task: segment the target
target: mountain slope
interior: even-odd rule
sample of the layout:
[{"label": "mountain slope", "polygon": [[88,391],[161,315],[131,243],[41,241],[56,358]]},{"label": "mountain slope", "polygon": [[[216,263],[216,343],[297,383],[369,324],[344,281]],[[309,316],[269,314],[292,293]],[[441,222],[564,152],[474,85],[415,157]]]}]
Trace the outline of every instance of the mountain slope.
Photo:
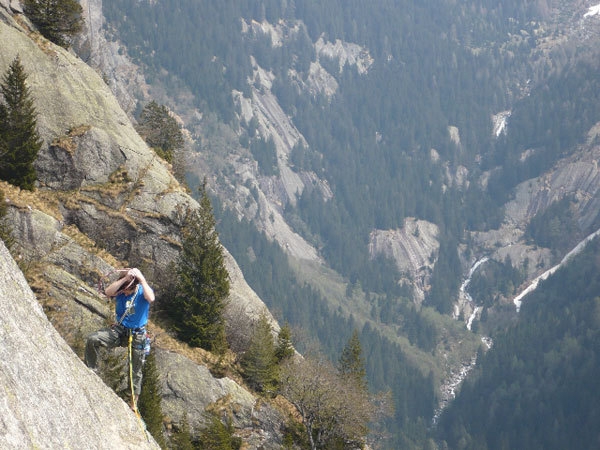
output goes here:
[{"label": "mountain slope", "polygon": [[[595,150],[598,20],[582,1],[535,2],[474,0],[467,2],[326,2],[268,1],[257,7],[226,1],[217,12],[209,1],[173,4],[123,1],[104,6],[108,35],[121,41],[151,82],[148,91],[179,113],[194,142],[190,181],[205,177],[225,209],[219,224],[225,240],[255,289],[271,308],[281,310],[284,318],[316,335],[333,356],[351,327],[362,329],[368,346],[392,352],[374,351],[367,360],[372,385],[378,388],[394,387],[397,400],[395,438],[415,424],[430,421],[442,381],[474,356],[482,334],[495,333],[517,316],[512,300],[519,285],[541,273],[593,228],[597,218]],[[417,382],[401,369],[382,370],[389,359],[418,368],[422,377]],[[467,296],[459,291],[471,268],[475,268]],[[528,227],[531,220],[560,226],[554,230]],[[242,217],[267,237],[248,231]],[[407,259],[400,248],[420,250]],[[561,201],[570,199],[567,212],[572,221],[561,220],[567,211]],[[178,60],[182,48],[190,49]]]},{"label": "mountain slope", "polygon": [[448,442],[450,448],[478,449],[485,448],[559,449],[567,447],[589,449],[597,447],[599,418],[597,379],[600,344],[598,257],[600,250],[597,238],[565,267],[560,269],[525,298],[518,322],[496,338],[494,348],[479,363],[474,377],[463,386],[461,393],[440,419],[440,437]]}]

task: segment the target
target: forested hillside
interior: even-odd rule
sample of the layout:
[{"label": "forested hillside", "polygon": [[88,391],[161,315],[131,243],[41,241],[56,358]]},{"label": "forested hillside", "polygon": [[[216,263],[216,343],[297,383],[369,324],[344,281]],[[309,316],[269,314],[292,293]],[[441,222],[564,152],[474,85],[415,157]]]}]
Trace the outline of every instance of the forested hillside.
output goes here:
[{"label": "forested hillside", "polygon": [[[305,0],[140,2],[136,0],[103,2],[106,32],[124,45],[162,101],[181,117],[192,139],[192,156],[187,175],[193,192],[200,179],[209,176],[221,241],[234,256],[252,287],[278,317],[319,342],[330,357],[336,356],[357,328],[364,348],[370,389],[393,391],[395,416],[387,422],[384,448],[422,448],[435,445],[429,432],[443,382],[477,352],[482,336],[496,333],[517,318],[511,299],[528,280],[553,263],[598,225],[592,190],[548,187],[544,201],[529,206],[522,222],[507,218],[507,202],[514,201],[519,184],[548,173],[563,158],[573,158],[596,142],[589,132],[600,119],[597,17],[583,17],[588,7],[580,2],[471,0],[467,1],[318,1]],[[402,229],[410,217],[435,225],[437,245],[416,270],[405,270],[392,253],[372,253],[372,232]],[[281,226],[280,219],[319,255],[309,261],[297,258],[272,229]],[[459,449],[459,441],[483,442],[476,430],[443,419],[442,438]],[[489,257],[470,281],[471,301],[460,291],[471,265]],[[275,113],[269,122],[258,113],[268,102]],[[411,235],[417,243],[421,237],[418,227]],[[297,342],[300,351],[311,344]],[[290,188],[289,179],[300,180]]]},{"label": "forested hillside", "polygon": [[[372,275],[386,269],[385,262],[370,259],[366,249],[370,230],[401,228],[405,217],[418,217],[440,225],[445,238],[462,240],[464,229],[496,227],[502,217],[499,210],[512,186],[545,170],[594,124],[597,70],[589,63],[553,62],[552,78],[533,90],[513,111],[511,133],[496,143],[492,138],[492,114],[512,108],[531,76],[544,70],[527,60],[536,42],[529,36],[537,31],[533,19],[542,18],[543,11],[528,2],[504,3],[501,12],[485,2],[474,2],[457,9],[450,3],[404,2],[401,6],[387,2],[327,2],[326,6],[311,2],[260,2],[254,5],[229,1],[217,6],[209,2],[180,3],[176,8],[165,2],[153,4],[123,1],[103,5],[109,24],[126,43],[129,51],[148,66],[147,76],[151,81],[166,69],[166,85],[176,90],[179,82],[191,90],[201,111],[214,113],[227,124],[237,121],[231,90],[240,90],[247,96],[252,69],[249,56],[274,75],[273,93],[308,143],[307,155],[291,155],[297,170],[307,169],[324,175],[336,195],[328,202],[317,190],[305,189],[296,206],[289,204],[286,213],[291,223],[297,217],[304,225],[296,230],[318,245],[330,266],[353,282],[359,281],[366,292],[392,292],[400,275],[380,278]],[[336,69],[337,61],[319,60],[340,83],[335,97],[307,96],[288,73],[292,69],[303,79],[315,57],[313,43],[324,34],[329,39],[357,43],[367,49],[375,61],[365,76],[352,67]],[[489,198],[485,192],[472,192],[464,186],[448,186],[444,166],[431,157],[432,148],[453,168],[464,165],[475,175],[503,164],[506,168],[492,177]],[[242,34],[241,19],[276,23],[281,19],[301,21],[305,26],[281,46],[274,46],[270,34]],[[446,292],[455,290],[452,285],[432,291],[429,302],[445,313],[451,308]],[[520,154],[529,147],[540,151],[524,165],[519,164]],[[438,267],[452,266],[452,252],[441,252]],[[269,157],[256,158],[263,173],[270,173]],[[460,143],[450,137],[448,125],[460,129]],[[252,134],[244,143],[252,148]]]},{"label": "forested hillside", "polygon": [[540,285],[536,291],[526,297],[517,323],[496,337],[494,347],[480,362],[472,379],[463,386],[461,394],[442,416],[439,427],[440,437],[448,443],[449,448],[480,449],[518,448],[523,449],[562,449],[567,448],[592,449],[598,446],[600,417],[598,383],[600,347],[600,243],[597,239],[569,265]]}]

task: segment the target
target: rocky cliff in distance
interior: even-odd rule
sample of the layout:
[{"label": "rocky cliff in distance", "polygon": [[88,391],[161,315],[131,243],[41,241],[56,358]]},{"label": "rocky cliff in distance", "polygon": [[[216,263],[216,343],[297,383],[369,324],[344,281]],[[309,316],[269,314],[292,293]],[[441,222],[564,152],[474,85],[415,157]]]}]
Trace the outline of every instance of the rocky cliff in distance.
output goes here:
[{"label": "rocky cliff in distance", "polygon": [[[278,175],[266,176],[260,174],[256,162],[240,145],[234,131],[222,126],[220,140],[227,140],[224,150],[215,145],[194,153],[190,165],[190,171],[204,174],[211,180],[210,185],[228,208],[235,210],[239,216],[250,220],[299,264],[311,266],[309,280],[314,278],[313,270],[329,272],[315,247],[297,234],[287,222],[283,212],[287,204],[294,204],[305,189],[317,189],[326,200],[334,196],[326,180],[322,180],[314,172],[296,171],[289,160],[293,146],[299,143],[307,145],[304,137],[281,107],[271,89],[274,75],[257,64],[252,57],[254,79],[250,83],[251,96],[247,98],[240,92],[232,92],[233,97],[240,110],[240,120],[249,122],[254,118],[257,122],[257,134],[266,139],[272,139],[277,152]],[[89,64],[99,72],[107,75],[111,89],[122,107],[130,113],[135,107],[131,92],[137,89],[139,99],[147,99],[150,92],[163,102],[172,106],[176,114],[180,114],[191,136],[202,136],[206,133],[198,122],[199,112],[187,102],[174,102],[172,98],[164,96],[159,83],[148,85],[143,80],[143,73],[127,57],[127,50],[112,40],[103,24],[102,0],[83,0],[86,31],[78,38],[76,47],[79,54],[89,54]],[[400,270],[413,280],[415,295],[419,303],[423,300],[439,245],[433,225],[421,221],[422,234],[414,233],[414,219],[410,219],[406,228],[397,230],[374,230],[370,247],[372,257],[381,254],[395,258]],[[345,66],[354,66],[360,75],[367,74],[373,62],[368,50],[355,44],[337,40],[334,44],[321,37],[314,45],[317,57],[338,58],[341,72]],[[275,46],[279,46],[305,26],[301,22],[273,24],[241,21],[243,33],[269,33]],[[299,79],[299,88],[307,92],[327,92],[332,96],[338,87],[335,79],[318,62],[311,65],[311,74],[326,73],[321,77],[312,77],[306,82]],[[449,179],[448,183],[459,182],[458,177]]]},{"label": "rocky cliff in distance", "polygon": [[409,275],[414,291],[414,296],[419,305],[424,299],[426,290],[429,285],[431,275],[436,260],[439,247],[438,235],[439,231],[436,225],[423,220],[419,220],[412,218],[407,218],[403,228],[398,230],[375,230],[371,232],[369,243],[369,254],[373,257],[380,254],[395,261],[401,273]]},{"label": "rocky cliff in distance", "polygon": [[600,199],[598,195],[600,188],[600,172],[598,168],[598,159],[600,155],[600,147],[597,143],[599,125],[589,131],[589,141],[582,145],[579,152],[558,162],[551,170],[540,176],[517,185],[515,196],[505,207],[505,221],[500,229],[487,232],[473,234],[476,242],[483,251],[487,251],[495,260],[502,261],[508,255],[516,265],[522,265],[525,259],[529,257],[529,278],[537,275],[554,262],[549,249],[528,245],[523,238],[524,230],[531,219],[537,214],[544,211],[554,203],[566,197],[574,198],[572,213],[581,233],[590,233],[596,230],[593,227],[597,219],[600,208]]},{"label": "rocky cliff in distance", "polygon": [[[95,290],[99,278],[116,267],[141,267],[151,283],[157,285],[167,265],[177,257],[180,247],[181,212],[198,204],[173,177],[169,166],[154,154],[135,131],[129,119],[102,78],[80,59],[71,53],[53,45],[35,33],[25,17],[3,2],[0,7],[0,74],[4,72],[18,54],[29,77],[27,81],[38,113],[38,130],[44,142],[36,164],[40,186],[33,194],[2,183],[8,206],[8,217],[16,242],[12,250],[49,319],[67,342],[80,354],[84,336],[113,318],[110,305]],[[210,358],[199,351],[184,348],[185,356],[178,354],[183,347],[162,330],[155,328],[158,367],[164,392],[177,401],[165,402],[164,413],[175,420],[186,414],[193,430],[200,430],[204,420],[203,411],[216,402],[223,412],[234,411],[233,422],[249,448],[279,448],[282,414],[262,400],[259,404],[251,393],[231,378],[214,378],[207,368]],[[53,411],[60,411],[66,424],[77,421],[77,394],[57,396],[51,409],[40,409],[39,416],[27,416],[28,412],[12,410],[1,416],[8,428],[29,430],[27,434],[36,438],[54,427]],[[227,268],[231,275],[231,292],[227,322],[244,315],[248,323],[265,311],[276,331],[279,327],[262,302],[246,283],[233,258],[225,251]],[[21,355],[24,361],[35,358],[38,366],[52,366],[57,356],[54,349],[46,346],[36,347],[37,337],[50,327],[47,321],[40,330],[27,322],[19,326],[33,346],[24,348],[6,347],[6,351]],[[103,396],[95,403],[93,395],[85,394],[91,375],[84,367],[67,375],[71,384],[82,391],[97,424],[110,431],[110,421],[105,427]],[[23,390],[38,396],[45,395],[33,377],[23,377],[18,390],[9,393],[10,401],[27,403],[33,409],[34,400],[23,397]],[[20,369],[13,358],[4,358],[3,372]],[[0,318],[3,325],[10,324],[11,315],[10,310]],[[128,448],[115,440],[115,445],[104,435],[104,443],[111,442],[111,448]],[[23,446],[45,448],[43,443],[34,442]],[[127,405],[114,396],[114,400],[127,412]],[[74,432],[82,425],[90,425],[91,421],[75,425]],[[16,267],[2,273],[20,272]],[[59,335],[52,335],[52,341],[60,341]],[[72,449],[90,446],[73,444]],[[2,302],[15,298],[8,294]],[[38,320],[45,321],[40,309]],[[62,443],[48,448],[65,447]],[[58,433],[56,439],[66,439]]]}]

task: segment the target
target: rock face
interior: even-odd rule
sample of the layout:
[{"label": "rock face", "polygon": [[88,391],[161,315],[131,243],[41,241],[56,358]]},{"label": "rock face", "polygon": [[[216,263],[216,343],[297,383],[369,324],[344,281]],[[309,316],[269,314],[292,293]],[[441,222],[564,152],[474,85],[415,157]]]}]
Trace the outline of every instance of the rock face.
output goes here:
[{"label": "rock face", "polygon": [[577,201],[577,221],[582,229],[588,228],[596,218],[597,212],[600,208],[600,199],[598,195],[600,188],[600,172],[598,168],[598,159],[600,155],[600,146],[594,146],[585,151],[579,152],[574,156],[563,161],[552,170],[539,177],[522,183],[517,187],[515,199],[506,205],[506,214],[509,221],[520,226],[527,224],[532,217],[539,212],[544,210],[554,202],[568,196],[573,196]]},{"label": "rock face", "polygon": [[28,83],[38,114],[38,129],[44,143],[36,163],[40,187],[68,193],[69,200],[61,203],[64,222],[75,225],[93,240],[100,243],[118,258],[140,266],[151,261],[158,264],[157,271],[177,255],[177,245],[170,236],[176,235],[180,223],[175,211],[195,206],[195,201],[188,196],[169,172],[168,168],[147,146],[135,130],[108,87],[94,71],[80,60],[62,49],[45,42],[38,44],[27,36],[9,17],[0,26],[0,40],[7,44],[0,53],[0,69],[3,73],[18,53],[28,75]]},{"label": "rock face", "polygon": [[148,87],[143,76],[118,43],[107,40],[103,29],[104,25],[104,17],[102,11],[102,0],[81,0],[82,11],[85,22],[85,28],[81,34],[77,36],[74,47],[77,54],[92,67],[97,68],[102,73],[123,109],[127,114],[132,115],[138,103],[138,98],[147,98]]},{"label": "rock face", "polygon": [[137,419],[124,402],[82,363],[48,321],[21,272],[4,245],[0,242],[0,305],[0,411],[0,448],[20,449],[35,448],[43,449],[72,448],[159,449],[158,445],[141,428]]},{"label": "rock face", "polygon": [[356,66],[358,73],[363,74],[367,73],[374,60],[367,49],[356,44],[345,42],[338,39],[333,43],[327,41],[321,36],[315,44],[315,50],[319,56],[325,56],[329,58],[338,60],[340,74],[343,70],[345,65],[352,66]]},{"label": "rock face", "polygon": [[[251,183],[258,193],[258,206],[254,219],[260,224],[264,232],[291,255],[302,260],[319,261],[318,251],[290,228],[282,215],[287,204],[295,205],[297,199],[307,187],[319,189],[326,199],[332,195],[327,183],[320,179],[312,172],[295,172],[288,161],[293,148],[296,144],[307,142],[283,110],[271,90],[272,75],[264,70],[254,62],[255,84],[259,84],[260,88],[252,87],[252,99],[246,99],[240,94],[236,94],[236,100],[240,107],[243,119],[249,123],[254,117],[258,122],[258,131],[263,138],[272,140],[276,149],[279,175],[266,177],[258,175],[258,170],[242,171],[239,185]],[[237,194],[240,203],[247,192],[243,191]]]},{"label": "rock face", "polygon": [[11,11],[17,13],[23,13],[23,11],[21,3],[17,0],[0,0],[0,7],[2,7],[8,11]]},{"label": "rock face", "polygon": [[523,241],[523,233],[531,218],[547,209],[551,204],[568,196],[576,200],[573,209],[573,213],[580,230],[584,235],[596,230],[592,228],[597,219],[597,213],[600,209],[600,173],[597,162],[600,157],[600,145],[592,145],[596,134],[590,136],[590,144],[574,155],[559,162],[553,169],[538,177],[524,182],[517,186],[514,198],[505,207],[506,217],[501,229],[482,233],[473,233],[475,241],[482,250],[498,261],[502,261],[509,255],[514,265],[522,265],[527,257],[530,261],[530,278],[536,276],[552,264],[552,256],[550,250],[528,245]]},{"label": "rock face", "polygon": [[439,245],[438,237],[439,231],[436,225],[426,221],[407,218],[402,229],[394,230],[375,230],[371,232],[369,246],[369,253],[372,258],[378,255],[382,255],[395,261],[400,272],[409,276],[411,284],[414,288],[415,299],[419,303],[423,301],[425,293],[428,288],[431,274],[438,255]]},{"label": "rock face", "polygon": [[205,424],[206,411],[212,411],[230,421],[238,431],[238,434],[243,435],[252,448],[271,449],[281,448],[282,439],[279,425],[283,423],[282,414],[268,404],[254,397],[251,393],[229,378],[213,378],[206,367],[195,364],[188,359],[175,353],[160,351],[156,353],[157,365],[161,373],[163,400],[163,410],[168,411],[171,418],[179,422],[185,413],[189,422],[196,428]]}]

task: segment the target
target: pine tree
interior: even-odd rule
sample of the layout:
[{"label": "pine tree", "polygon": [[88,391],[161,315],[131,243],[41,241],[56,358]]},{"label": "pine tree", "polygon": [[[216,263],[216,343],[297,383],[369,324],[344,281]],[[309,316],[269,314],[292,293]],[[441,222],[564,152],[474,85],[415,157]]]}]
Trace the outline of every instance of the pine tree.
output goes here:
[{"label": "pine tree", "polygon": [[278,368],[276,354],[276,349],[272,332],[271,326],[265,314],[262,313],[253,331],[249,348],[243,356],[242,361],[242,366],[244,370],[244,375],[250,386],[257,391],[269,393],[274,391],[278,382]]},{"label": "pine tree", "polygon": [[343,350],[338,363],[338,370],[342,378],[347,379],[351,379],[358,384],[356,385],[366,391],[367,387],[365,363],[362,352],[358,331],[355,329],[351,337]]},{"label": "pine tree", "polygon": [[83,27],[82,6],[75,0],[24,0],[24,11],[27,16],[36,26],[42,35],[52,42],[65,48],[68,48],[68,42],[70,37],[80,33]]},{"label": "pine tree", "polygon": [[174,432],[171,437],[169,441],[169,447],[173,449],[182,450],[195,450],[193,443],[188,419],[185,411],[179,426]]},{"label": "pine tree", "polygon": [[216,415],[212,414],[208,419],[208,425],[201,433],[199,438],[200,442],[200,447],[204,450],[235,450],[240,449],[242,443],[240,438],[233,435],[234,429],[230,420],[225,425]]},{"label": "pine tree", "polygon": [[145,140],[148,145],[155,150],[156,153],[168,162],[173,163],[174,153],[184,147],[184,141],[183,134],[180,127],[175,118],[170,115],[168,108],[164,105],[160,105],[154,101],[150,101],[144,108],[140,116],[139,123],[136,129]]},{"label": "pine tree", "polygon": [[139,398],[138,404],[139,410],[149,431],[161,448],[167,448],[166,442],[163,432],[163,417],[157,367],[154,352],[151,352],[147,357],[143,368],[142,389]]},{"label": "pine tree", "polygon": [[33,190],[37,176],[33,164],[41,147],[42,142],[36,130],[37,124],[36,113],[29,89],[26,83],[27,75],[18,56],[12,62],[0,83],[0,91],[4,100],[0,103],[0,141],[4,141],[0,153],[0,178],[24,189]]},{"label": "pine tree", "polygon": [[224,254],[215,229],[215,221],[210,200],[206,191],[206,182],[200,187],[200,207],[196,210],[188,211],[182,231],[183,239],[183,247],[177,267],[177,286],[172,306],[174,327],[181,339],[191,345],[218,352],[222,352],[226,348],[224,314],[225,302],[229,292],[229,277],[224,261]]},{"label": "pine tree", "polygon": [[278,362],[282,361],[293,356],[295,352],[292,342],[292,335],[290,326],[287,323],[283,326],[282,326],[278,335],[278,341],[275,353]]}]

